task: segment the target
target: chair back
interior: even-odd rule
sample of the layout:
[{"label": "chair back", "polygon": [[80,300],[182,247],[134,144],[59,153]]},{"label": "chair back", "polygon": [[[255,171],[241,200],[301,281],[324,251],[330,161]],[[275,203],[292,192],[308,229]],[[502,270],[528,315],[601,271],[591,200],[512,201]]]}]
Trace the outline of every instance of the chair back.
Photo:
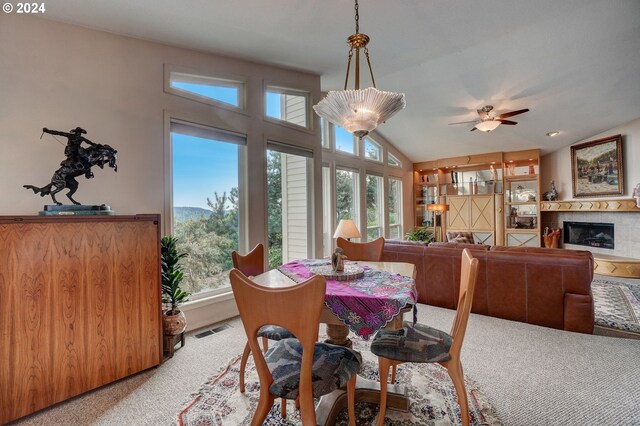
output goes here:
[{"label": "chair back", "polygon": [[259,243],[250,252],[245,255],[241,255],[235,251],[232,252],[232,259],[234,268],[238,269],[246,276],[256,276],[265,272],[264,261],[264,248],[263,244]]},{"label": "chair back", "polygon": [[341,237],[338,237],[336,242],[337,246],[343,249],[343,253],[347,258],[349,260],[370,261],[374,261],[378,262],[382,260],[384,245],[384,238],[381,237],[370,242],[362,243],[351,242]]},{"label": "chair back", "polygon": [[[301,343],[303,350],[299,387],[301,406],[313,406],[312,379],[313,354],[318,334],[320,317],[324,304],[326,281],[322,276],[315,275],[302,283],[282,288],[270,288],[258,285],[237,269],[233,269],[230,273],[231,286],[254,359],[260,382],[260,400],[268,398],[269,388],[274,381],[258,344],[258,331],[263,325],[272,324],[282,327],[292,332]],[[310,424],[315,424],[315,412],[311,413],[302,413],[304,423],[310,419]]]},{"label": "chair back", "polygon": [[479,261],[472,256],[469,249],[464,249],[462,253],[459,298],[456,313],[450,334],[453,340],[450,352],[459,356],[463,341],[472,304],[473,298],[478,272]]}]

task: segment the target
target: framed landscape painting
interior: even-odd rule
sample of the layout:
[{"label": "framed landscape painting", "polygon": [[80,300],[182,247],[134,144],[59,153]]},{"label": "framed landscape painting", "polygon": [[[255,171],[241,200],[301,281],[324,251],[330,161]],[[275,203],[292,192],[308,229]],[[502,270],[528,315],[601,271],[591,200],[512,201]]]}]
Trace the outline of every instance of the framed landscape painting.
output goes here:
[{"label": "framed landscape painting", "polygon": [[622,148],[621,135],[609,137],[577,145],[571,146],[573,197],[589,197],[622,195],[624,190],[623,183],[623,177]]}]

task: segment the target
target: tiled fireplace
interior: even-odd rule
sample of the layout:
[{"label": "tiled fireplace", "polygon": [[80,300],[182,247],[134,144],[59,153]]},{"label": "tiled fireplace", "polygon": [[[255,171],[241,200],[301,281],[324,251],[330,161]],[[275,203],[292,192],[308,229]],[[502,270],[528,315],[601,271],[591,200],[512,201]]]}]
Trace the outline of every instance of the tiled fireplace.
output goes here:
[{"label": "tiled fireplace", "polygon": [[[563,228],[561,237],[562,247],[580,250],[589,250],[596,253],[640,259],[640,214],[636,212],[613,212],[586,211],[582,212],[544,212],[542,218],[542,226],[556,227]],[[595,239],[587,240],[593,244],[584,245],[572,244],[564,241],[566,230],[563,222],[579,222],[593,225],[600,224],[607,224],[613,228],[612,248],[602,241],[603,235],[596,239],[595,235],[602,233],[600,227],[600,232],[596,232],[590,237]]]}]

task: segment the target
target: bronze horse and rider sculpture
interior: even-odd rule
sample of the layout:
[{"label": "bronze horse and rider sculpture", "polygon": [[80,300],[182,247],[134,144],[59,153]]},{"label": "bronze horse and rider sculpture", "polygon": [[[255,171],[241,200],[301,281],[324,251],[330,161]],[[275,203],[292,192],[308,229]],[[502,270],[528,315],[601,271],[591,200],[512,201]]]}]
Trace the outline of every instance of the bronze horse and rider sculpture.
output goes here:
[{"label": "bronze horse and rider sculpture", "polygon": [[[63,136],[68,139],[64,152],[66,157],[60,164],[60,168],[54,172],[50,183],[41,188],[31,185],[24,185],[25,188],[30,189],[41,196],[50,195],[54,203],[58,205],[62,205],[54,196],[65,188],[69,189],[67,196],[73,204],[82,205],[71,197],[77,191],[79,184],[75,178],[82,175],[89,179],[95,177],[90,168],[97,166],[103,169],[106,164],[117,173],[117,151],[108,145],[95,143],[81,135],[88,133],[84,129],[77,127],[68,133],[44,128],[42,133]],[[86,148],[82,146],[84,142],[87,146]]]}]

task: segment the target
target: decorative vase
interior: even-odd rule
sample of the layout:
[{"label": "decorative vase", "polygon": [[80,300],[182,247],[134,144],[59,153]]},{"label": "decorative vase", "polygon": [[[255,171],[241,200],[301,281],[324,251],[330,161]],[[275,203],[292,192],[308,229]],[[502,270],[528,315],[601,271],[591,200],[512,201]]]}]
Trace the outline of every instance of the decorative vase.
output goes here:
[{"label": "decorative vase", "polygon": [[163,335],[177,335],[183,333],[186,328],[187,323],[186,321],[186,317],[182,311],[177,311],[177,313],[169,316],[168,311],[163,314]]}]

